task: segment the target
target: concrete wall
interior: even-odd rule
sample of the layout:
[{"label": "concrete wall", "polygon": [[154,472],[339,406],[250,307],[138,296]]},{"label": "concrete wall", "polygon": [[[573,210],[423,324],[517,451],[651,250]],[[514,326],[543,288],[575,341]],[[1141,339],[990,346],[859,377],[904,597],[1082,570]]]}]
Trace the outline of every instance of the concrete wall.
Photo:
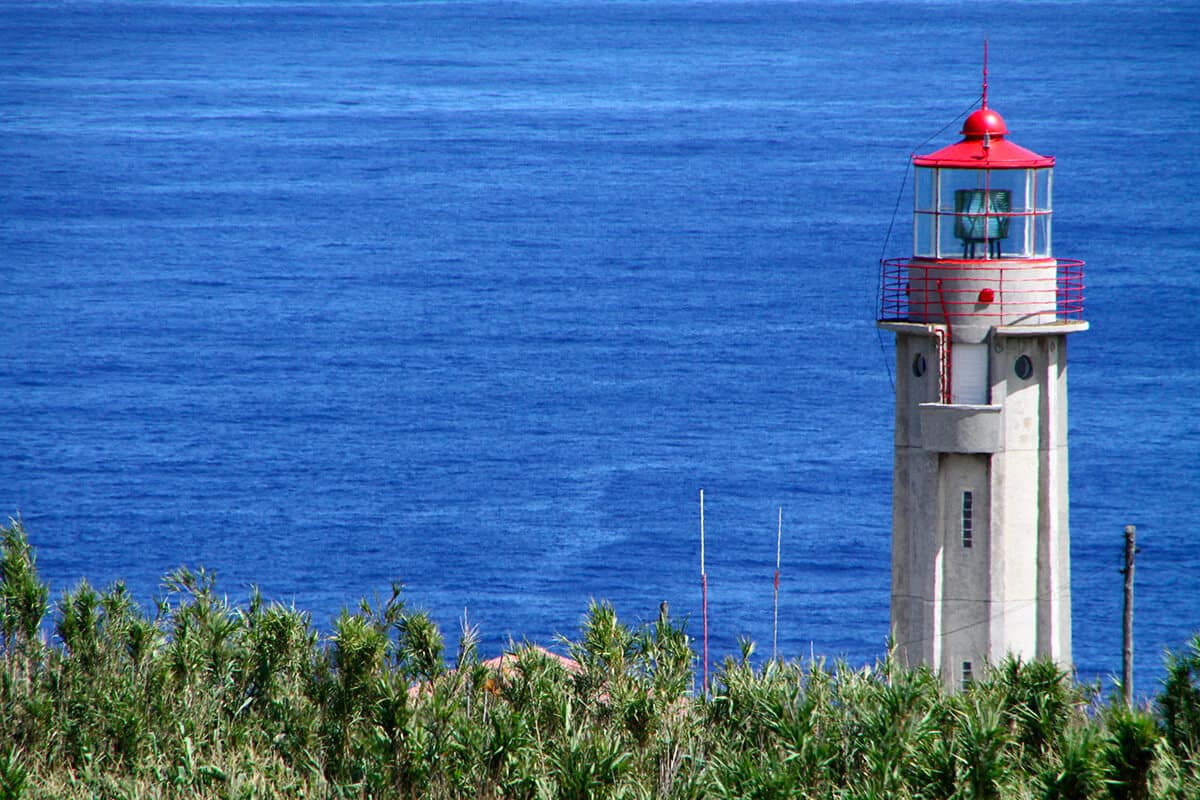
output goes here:
[{"label": "concrete wall", "polygon": [[[994,613],[991,598],[994,575],[991,523],[989,515],[991,486],[989,481],[990,459],[989,455],[948,453],[940,456],[939,482],[941,535],[943,551],[942,602],[943,608],[940,631],[932,633],[941,637],[941,653],[936,665],[951,685],[959,680],[962,662],[970,660],[977,675],[984,665],[980,654],[989,652],[990,641],[988,624]],[[972,500],[971,546],[965,546],[963,535],[963,505],[965,492],[970,492]]]},{"label": "concrete wall", "polygon": [[[1026,608],[1021,608],[1022,625],[1032,625],[1035,632],[1032,643],[1024,633],[1015,652],[1048,656],[1065,665],[1070,665],[1069,503],[1068,486],[1066,336],[996,335],[992,338],[992,394],[1005,408],[1004,482],[1006,486],[1007,530],[1012,555],[1033,563],[1032,576],[1026,571],[1008,596],[1015,599],[1017,590],[1034,599],[1031,622]],[[1019,377],[1015,364],[1023,356],[1029,360],[1033,373],[1027,378]]]},{"label": "concrete wall", "polygon": [[[910,319],[922,322],[944,323],[949,316],[957,342],[982,342],[995,325],[1050,324],[1056,319],[1057,295],[1057,262],[1053,259],[1025,259],[985,261],[970,265],[915,258],[908,265],[908,306]],[[983,301],[980,294],[986,290],[992,292],[992,301]]]},{"label": "concrete wall", "polygon": [[[933,333],[926,331],[926,335],[896,335],[896,394],[894,440],[893,522],[891,618],[898,659],[907,664],[935,663],[935,638],[932,634],[939,626],[937,620],[941,547],[932,532],[939,529],[939,514],[935,503],[911,499],[927,497],[931,488],[937,485],[939,454],[924,449],[921,444],[920,405],[937,401],[940,371],[938,354]],[[926,369],[921,377],[914,374],[913,364],[920,355]]]},{"label": "concrete wall", "polygon": [[[938,405],[939,357],[935,326],[910,323],[880,323],[896,333],[895,473],[893,486],[892,627],[899,659],[908,664],[925,663],[938,667],[949,687],[959,686],[964,662],[970,662],[975,675],[1010,652],[1027,659],[1047,655],[1068,666],[1070,661],[1070,612],[1067,472],[1066,337],[1051,326],[995,328],[987,339],[989,400],[985,406]],[[963,543],[963,492],[972,493],[971,546]],[[1018,374],[1017,359],[1028,358],[1026,375]],[[921,355],[925,372],[918,376],[912,366]]]}]

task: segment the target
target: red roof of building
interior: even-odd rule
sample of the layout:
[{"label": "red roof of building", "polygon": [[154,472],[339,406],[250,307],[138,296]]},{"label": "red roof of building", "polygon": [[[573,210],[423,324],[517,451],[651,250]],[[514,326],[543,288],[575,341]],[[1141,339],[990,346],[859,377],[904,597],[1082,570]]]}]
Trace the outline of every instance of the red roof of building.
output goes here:
[{"label": "red roof of building", "polygon": [[1042,156],[1007,140],[1008,129],[1001,115],[985,105],[967,117],[961,131],[964,139],[930,154],[914,156],[913,161],[914,166],[984,169],[1014,169],[1054,166],[1054,157]]}]

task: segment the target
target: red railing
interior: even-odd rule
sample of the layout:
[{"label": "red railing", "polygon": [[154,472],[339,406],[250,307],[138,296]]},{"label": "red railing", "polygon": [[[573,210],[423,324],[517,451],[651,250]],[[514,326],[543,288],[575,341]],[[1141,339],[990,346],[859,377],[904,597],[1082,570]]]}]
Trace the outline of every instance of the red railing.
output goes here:
[{"label": "red railing", "polygon": [[951,317],[976,318],[995,324],[1007,324],[1029,319],[1045,320],[1082,319],[1084,294],[1083,261],[1065,259],[1025,262],[1014,260],[987,261],[965,260],[928,260],[897,258],[882,260],[880,319],[886,321],[948,321]]}]

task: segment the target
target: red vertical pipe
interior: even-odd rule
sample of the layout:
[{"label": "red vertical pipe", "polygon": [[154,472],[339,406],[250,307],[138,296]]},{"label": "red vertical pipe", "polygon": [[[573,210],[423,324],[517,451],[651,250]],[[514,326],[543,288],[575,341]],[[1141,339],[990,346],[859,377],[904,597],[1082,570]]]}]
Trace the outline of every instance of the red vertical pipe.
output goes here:
[{"label": "red vertical pipe", "polygon": [[700,568],[702,591],[703,645],[703,693],[707,696],[709,683],[708,674],[709,657],[708,652],[708,622],[707,599],[707,578],[705,568],[704,510],[704,492],[701,488],[699,497],[700,503]]},{"label": "red vertical pipe", "polygon": [[936,284],[939,301],[946,326],[944,374],[945,389],[941,403],[951,403],[953,398],[953,388],[951,358],[951,349],[953,345],[952,323],[945,298],[941,279],[937,279]]},{"label": "red vertical pipe", "polygon": [[709,680],[708,668],[709,664],[708,633],[707,590],[707,579],[706,574],[701,572],[702,592],[703,620],[703,690],[706,696],[708,692]]}]

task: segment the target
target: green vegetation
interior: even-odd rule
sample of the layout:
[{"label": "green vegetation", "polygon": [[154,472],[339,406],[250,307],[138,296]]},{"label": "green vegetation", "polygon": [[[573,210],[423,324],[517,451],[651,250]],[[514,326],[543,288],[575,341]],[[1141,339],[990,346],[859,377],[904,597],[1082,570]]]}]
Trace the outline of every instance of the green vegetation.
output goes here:
[{"label": "green vegetation", "polygon": [[718,669],[711,697],[699,696],[693,684],[694,653],[683,627],[663,615],[653,623],[629,627],[605,604],[592,604],[568,661],[528,646],[500,664],[480,662],[474,630],[463,630],[452,668],[444,661],[442,635],[426,614],[407,610],[395,587],[389,598],[342,614],[327,637],[316,632],[307,614],[253,597],[246,608],[235,608],[216,594],[211,574],[179,570],[166,577],[164,599],[147,615],[119,583],[100,592],[83,581],[52,604],[19,520],[0,530],[0,634],[3,638],[0,704],[0,798],[252,798],[266,797],[531,798],[1047,798],[1200,798],[1200,636],[1186,654],[1170,656],[1162,693],[1146,709],[1104,704],[1051,663],[1006,661],[962,693],[947,694],[931,671],[902,669],[886,659],[869,669],[775,662],[756,668],[749,662],[750,644]]}]

